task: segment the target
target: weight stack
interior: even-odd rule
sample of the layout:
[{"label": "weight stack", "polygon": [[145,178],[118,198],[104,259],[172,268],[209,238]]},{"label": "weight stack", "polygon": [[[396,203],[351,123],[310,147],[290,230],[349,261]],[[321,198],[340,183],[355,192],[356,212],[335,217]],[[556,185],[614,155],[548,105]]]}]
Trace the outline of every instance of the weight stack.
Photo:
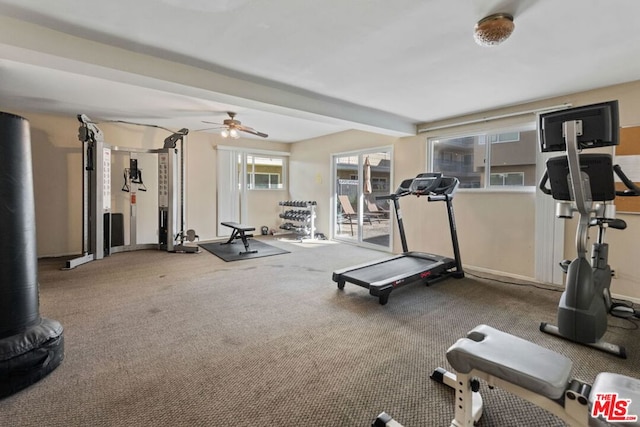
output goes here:
[{"label": "weight stack", "polygon": [[33,384],[52,372],[62,362],[64,355],[63,327],[59,322],[40,317],[36,242],[35,215],[31,153],[30,129],[27,119],[0,111],[0,237],[0,353],[0,398],[6,397]]}]

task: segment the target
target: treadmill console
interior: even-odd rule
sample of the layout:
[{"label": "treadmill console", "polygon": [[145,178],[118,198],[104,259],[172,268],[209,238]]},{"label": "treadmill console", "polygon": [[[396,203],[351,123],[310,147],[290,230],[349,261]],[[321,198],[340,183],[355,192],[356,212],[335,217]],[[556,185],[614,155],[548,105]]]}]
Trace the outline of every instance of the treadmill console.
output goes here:
[{"label": "treadmill console", "polygon": [[430,194],[439,187],[442,179],[442,173],[421,173],[414,178],[411,184],[410,189],[411,194],[418,195],[426,195]]},{"label": "treadmill console", "polygon": [[401,196],[399,197],[405,196],[411,194],[411,187],[414,180],[415,179],[404,179],[397,189],[395,193],[396,196]]},{"label": "treadmill console", "polygon": [[414,180],[415,179],[404,179],[393,194],[377,196],[374,198],[377,200],[393,200],[397,201],[401,197],[403,197],[411,194],[411,186]]}]

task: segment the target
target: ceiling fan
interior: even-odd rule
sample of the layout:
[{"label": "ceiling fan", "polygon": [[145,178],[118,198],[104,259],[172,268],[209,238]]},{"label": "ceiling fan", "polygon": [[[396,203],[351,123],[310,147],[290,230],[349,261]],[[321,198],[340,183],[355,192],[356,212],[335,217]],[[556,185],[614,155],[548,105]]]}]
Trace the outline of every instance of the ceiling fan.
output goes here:
[{"label": "ceiling fan", "polygon": [[268,134],[261,132],[257,131],[253,128],[242,125],[241,122],[235,119],[236,113],[232,112],[227,112],[229,119],[225,119],[222,124],[208,121],[203,121],[203,123],[213,124],[217,125],[221,125],[222,130],[220,135],[224,138],[230,137],[235,139],[239,137],[239,131],[247,133],[264,138],[268,138]]}]

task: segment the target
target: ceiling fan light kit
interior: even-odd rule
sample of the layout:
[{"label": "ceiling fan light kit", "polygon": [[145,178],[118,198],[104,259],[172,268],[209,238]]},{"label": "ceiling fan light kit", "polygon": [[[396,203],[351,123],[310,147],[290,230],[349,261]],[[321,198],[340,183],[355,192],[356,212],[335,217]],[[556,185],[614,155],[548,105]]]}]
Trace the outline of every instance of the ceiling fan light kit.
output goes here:
[{"label": "ceiling fan light kit", "polygon": [[240,135],[239,134],[237,130],[233,128],[224,128],[220,133],[220,134],[223,138],[227,138],[238,139]]},{"label": "ceiling fan light kit", "polygon": [[213,124],[217,124],[222,125],[222,129],[220,133],[221,137],[225,138],[229,138],[238,139],[240,136],[239,132],[243,132],[247,133],[264,138],[268,138],[268,134],[261,132],[255,130],[255,129],[242,125],[240,121],[235,120],[236,113],[232,112],[227,112],[229,119],[225,119],[222,124],[207,121],[203,121],[203,123]]},{"label": "ceiling fan light kit", "polygon": [[474,32],[474,38],[477,44],[488,47],[499,45],[507,39],[512,33],[515,27],[512,15],[505,13],[495,13],[482,19],[475,25]]}]

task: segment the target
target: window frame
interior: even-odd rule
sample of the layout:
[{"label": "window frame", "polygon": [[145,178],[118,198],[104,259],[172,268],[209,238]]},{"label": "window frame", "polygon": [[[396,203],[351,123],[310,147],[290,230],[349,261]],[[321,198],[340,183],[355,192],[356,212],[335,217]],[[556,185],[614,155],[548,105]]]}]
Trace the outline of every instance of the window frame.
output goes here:
[{"label": "window frame", "polygon": [[[282,151],[265,150],[241,147],[235,147],[222,145],[218,145],[215,149],[234,152],[238,155],[239,179],[237,184],[242,191],[288,191],[289,187],[289,163],[290,153]],[[282,188],[250,188],[251,179],[248,179],[249,174],[247,157],[256,157],[281,158],[283,163],[282,170]]]},{"label": "window frame", "polygon": [[[249,188],[252,189],[261,190],[268,189],[276,189],[281,190],[282,188],[276,187],[284,184],[281,179],[282,174],[278,173],[266,172],[254,172],[248,174],[252,176],[253,180],[249,179],[249,185],[254,186]],[[256,176],[264,176],[268,177],[267,181],[267,187],[259,186],[261,187],[256,186]],[[277,177],[277,183],[275,184],[272,183],[272,177]],[[273,185],[276,185],[274,188]]]},{"label": "window frame", "polygon": [[[244,158],[242,160],[245,165],[246,175],[246,189],[250,191],[256,190],[259,191],[279,191],[286,190],[288,186],[286,179],[288,174],[287,171],[288,164],[287,160],[288,156],[284,156],[280,154],[273,154],[248,150],[242,153]],[[271,160],[279,160],[282,162],[281,169],[282,173],[270,172],[256,172],[255,168],[256,164],[256,159],[260,159],[263,158],[267,158]],[[268,187],[256,187],[255,180],[256,175],[280,176],[281,180],[281,186],[272,187],[270,182]]]},{"label": "window frame", "polygon": [[[427,158],[426,160],[427,170],[434,173],[434,166],[435,142],[440,140],[473,137],[485,137],[480,139],[477,145],[484,146],[485,159],[491,159],[491,149],[493,144],[500,144],[514,142],[518,141],[496,141],[492,143],[488,143],[490,135],[496,135],[513,133],[517,132],[519,137],[521,137],[521,133],[527,131],[535,131],[537,135],[537,123],[535,120],[530,122],[526,122],[506,127],[486,127],[465,131],[458,131],[444,132],[440,135],[427,136],[426,147]],[[489,193],[502,192],[531,193],[535,193],[537,185],[509,186],[495,186],[490,185],[491,171],[491,166],[483,168],[484,186],[477,188],[459,188],[457,192]],[[533,164],[536,168],[536,177],[537,175],[537,166],[535,158]],[[465,161],[468,155],[465,155]]]},{"label": "window frame", "polygon": [[524,184],[519,185],[512,185],[504,184],[506,176],[509,175],[516,175],[520,177],[521,177],[521,181],[524,183],[525,173],[521,171],[513,171],[509,172],[498,172],[490,173],[490,181],[494,176],[498,176],[498,175],[502,176],[503,180],[503,184],[501,185],[490,184],[490,187],[505,187],[509,186],[514,187],[524,187]]},{"label": "window frame", "polygon": [[[486,141],[489,141],[490,144],[497,144],[504,143],[519,142],[520,138],[521,130],[513,130],[511,131],[502,131],[488,132],[484,133],[485,138],[482,139],[479,143],[479,145],[485,145]],[[511,134],[517,134],[517,139],[506,139],[500,140],[500,136],[508,135]],[[496,137],[496,141],[490,141],[491,137]],[[477,135],[483,135],[482,134]]]}]

